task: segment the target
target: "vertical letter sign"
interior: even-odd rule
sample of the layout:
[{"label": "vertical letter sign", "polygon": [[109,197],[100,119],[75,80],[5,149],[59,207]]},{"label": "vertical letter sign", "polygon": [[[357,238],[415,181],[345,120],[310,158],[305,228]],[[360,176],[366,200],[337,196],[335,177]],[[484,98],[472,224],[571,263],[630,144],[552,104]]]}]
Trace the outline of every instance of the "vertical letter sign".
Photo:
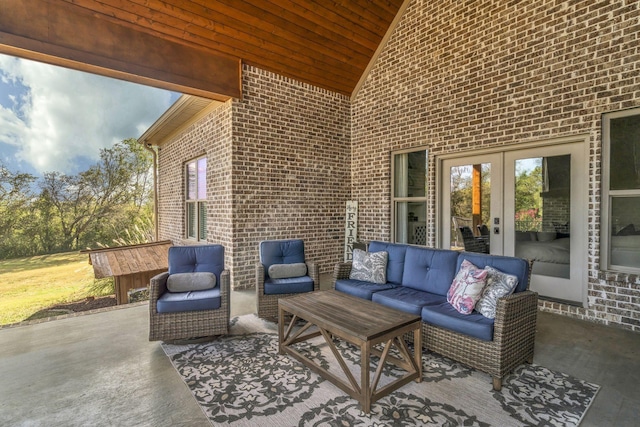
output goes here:
[{"label": "vertical letter sign", "polygon": [[344,260],[346,262],[352,260],[353,243],[356,241],[357,235],[358,201],[347,201],[346,204],[345,231],[345,237]]}]

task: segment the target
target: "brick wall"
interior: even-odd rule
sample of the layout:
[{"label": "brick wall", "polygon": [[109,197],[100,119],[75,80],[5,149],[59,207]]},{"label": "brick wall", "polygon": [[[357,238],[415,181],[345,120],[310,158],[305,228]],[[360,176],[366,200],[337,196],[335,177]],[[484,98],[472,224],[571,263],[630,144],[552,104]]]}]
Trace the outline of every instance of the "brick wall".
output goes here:
[{"label": "brick wall", "polygon": [[234,256],[230,251],[232,239],[231,172],[232,142],[232,104],[230,100],[196,122],[179,135],[163,144],[158,154],[158,165],[159,169],[158,180],[159,215],[158,222],[160,239],[170,239],[176,244],[187,244],[194,243],[185,239],[185,214],[184,209],[185,187],[185,162],[200,156],[207,156],[207,243],[223,244],[226,248],[226,262]]},{"label": "brick wall", "polygon": [[570,197],[557,197],[543,196],[543,219],[541,231],[559,232],[564,233],[569,233],[569,226],[570,220],[569,216],[570,210]]},{"label": "brick wall", "polygon": [[253,288],[255,284],[255,265],[259,258],[258,247],[260,241],[268,239],[304,238],[307,259],[316,261],[322,272],[329,272],[341,258],[344,235],[345,202],[350,198],[350,103],[347,97],[320,89],[245,65],[243,72],[243,99],[230,101],[216,109],[163,146],[159,153],[159,233],[161,239],[171,239],[177,244],[195,243],[184,240],[184,163],[200,155],[207,155],[207,242],[225,245],[225,265],[230,270],[233,289]]},{"label": "brick wall", "polygon": [[268,239],[301,238],[305,240],[305,257],[316,261],[323,272],[329,272],[341,258],[344,235],[345,202],[350,198],[350,103],[347,97],[327,91],[246,65],[243,69],[243,99],[233,103],[233,223],[234,281],[236,288],[252,288],[255,283],[255,263],[259,260],[258,247],[260,241]]},{"label": "brick wall", "polygon": [[598,271],[600,188],[600,117],[602,113],[640,105],[640,3],[636,1],[598,2],[537,1],[501,2],[484,0],[473,2],[450,0],[415,0],[410,5],[352,104],[352,198],[360,202],[360,228],[363,239],[390,239],[390,151],[423,146],[429,148],[430,160],[427,245],[435,244],[435,179],[434,156],[444,153],[510,145],[576,135],[588,135],[589,146],[588,221],[588,308],[541,302],[542,309],[640,331],[640,289],[638,276],[622,274],[612,275]]}]

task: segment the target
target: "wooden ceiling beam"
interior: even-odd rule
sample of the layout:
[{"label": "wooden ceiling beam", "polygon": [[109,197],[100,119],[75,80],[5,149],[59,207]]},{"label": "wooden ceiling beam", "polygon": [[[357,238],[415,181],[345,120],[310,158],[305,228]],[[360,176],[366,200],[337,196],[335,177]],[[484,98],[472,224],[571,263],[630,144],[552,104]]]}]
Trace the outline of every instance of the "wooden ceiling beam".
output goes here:
[{"label": "wooden ceiling beam", "polygon": [[50,3],[46,0],[1,0],[0,5],[0,52],[94,73],[223,101],[232,97],[241,98],[241,61],[236,57],[226,56],[211,50],[162,38],[104,19],[80,7],[63,2]]}]

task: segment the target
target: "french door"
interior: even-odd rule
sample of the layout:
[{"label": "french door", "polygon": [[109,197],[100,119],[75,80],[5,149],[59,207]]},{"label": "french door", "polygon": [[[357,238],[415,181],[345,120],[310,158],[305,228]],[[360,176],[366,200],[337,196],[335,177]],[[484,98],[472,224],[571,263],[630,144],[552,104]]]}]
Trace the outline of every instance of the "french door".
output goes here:
[{"label": "french door", "polygon": [[530,288],[546,298],[583,305],[585,301],[587,257],[586,232],[586,167],[583,140],[554,145],[534,146],[530,148],[442,159],[438,161],[440,185],[439,203],[440,209],[438,242],[440,247],[502,255],[516,256],[534,260]]}]

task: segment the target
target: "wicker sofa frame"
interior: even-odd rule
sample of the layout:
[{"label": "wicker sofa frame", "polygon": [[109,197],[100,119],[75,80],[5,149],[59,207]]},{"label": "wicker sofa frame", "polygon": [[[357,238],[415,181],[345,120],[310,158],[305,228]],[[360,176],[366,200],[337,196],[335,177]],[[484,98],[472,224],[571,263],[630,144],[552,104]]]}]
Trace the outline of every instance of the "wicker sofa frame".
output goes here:
[{"label": "wicker sofa frame", "polygon": [[167,290],[166,285],[168,272],[161,273],[150,279],[149,305],[150,319],[149,341],[167,341],[227,334],[229,326],[230,312],[230,274],[229,270],[223,270],[220,275],[221,305],[219,309],[166,313],[157,313],[157,299]]},{"label": "wicker sofa frame", "polygon": [[[271,294],[265,295],[264,290],[264,285],[265,273],[263,264],[258,262],[255,269],[256,279],[256,291],[257,311],[258,317],[275,321],[277,321],[278,313],[278,299],[289,297],[300,294],[295,293],[283,294]],[[313,291],[319,291],[319,271],[315,262],[309,261],[305,262],[307,266],[307,273],[312,279],[314,284]]]},{"label": "wicker sofa frame", "polygon": [[[493,341],[485,341],[424,322],[422,324],[422,340],[423,348],[460,362],[468,366],[487,373],[492,377],[494,391],[501,391],[503,378],[521,364],[533,362],[537,316],[538,294],[528,289],[499,299],[497,305]],[[337,264],[334,269],[332,280],[333,289],[337,280],[348,279],[351,271],[351,262]],[[530,283],[532,262],[529,260],[529,281]]]}]

